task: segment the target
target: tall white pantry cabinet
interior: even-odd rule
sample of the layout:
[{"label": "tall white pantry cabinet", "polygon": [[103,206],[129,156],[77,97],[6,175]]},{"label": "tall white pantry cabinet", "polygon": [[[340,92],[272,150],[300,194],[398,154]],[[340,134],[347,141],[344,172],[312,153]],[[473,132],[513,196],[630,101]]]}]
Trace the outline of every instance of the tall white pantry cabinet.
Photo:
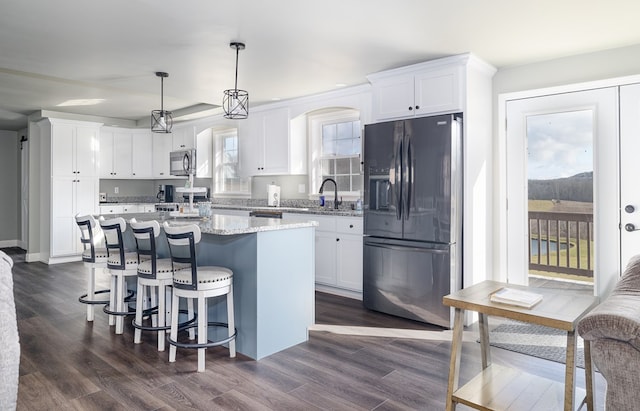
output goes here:
[{"label": "tall white pantry cabinet", "polygon": [[41,158],[46,158],[50,153],[50,184],[46,184],[47,180],[43,174],[41,181],[41,227],[49,227],[48,244],[41,245],[41,258],[50,263],[56,260],[64,261],[66,257],[76,257],[81,251],[80,232],[75,221],[76,214],[97,214],[99,178],[97,165],[100,127],[100,123],[63,120],[48,118],[39,122],[42,149]]}]

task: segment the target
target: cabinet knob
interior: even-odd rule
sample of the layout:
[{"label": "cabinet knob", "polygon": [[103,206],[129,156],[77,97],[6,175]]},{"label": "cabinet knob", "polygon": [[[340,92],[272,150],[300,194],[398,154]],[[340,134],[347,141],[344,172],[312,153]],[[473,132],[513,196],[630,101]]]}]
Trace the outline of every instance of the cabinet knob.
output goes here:
[{"label": "cabinet knob", "polygon": [[408,110],[411,111],[413,110],[413,107],[411,106],[409,106]]},{"label": "cabinet knob", "polygon": [[353,228],[353,224],[351,224],[350,223],[349,228]]},{"label": "cabinet knob", "polygon": [[336,241],[340,241],[339,237],[338,239],[337,237]]},{"label": "cabinet knob", "polygon": [[416,105],[415,109],[417,110],[421,107],[419,105]]}]

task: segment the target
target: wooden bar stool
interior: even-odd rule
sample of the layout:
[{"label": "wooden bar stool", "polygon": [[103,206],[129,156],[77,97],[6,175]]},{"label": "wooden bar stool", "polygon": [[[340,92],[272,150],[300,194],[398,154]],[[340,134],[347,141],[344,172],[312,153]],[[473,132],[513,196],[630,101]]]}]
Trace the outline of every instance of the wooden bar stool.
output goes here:
[{"label": "wooden bar stool", "polygon": [[[138,222],[131,218],[130,223],[136,242],[138,256],[136,314],[132,324],[135,329],[134,336],[134,344],[140,344],[142,331],[154,331],[158,333],[158,351],[165,351],[166,331],[170,329],[166,316],[166,292],[172,289],[174,268],[170,258],[157,258],[156,238],[160,235],[160,224],[156,221]],[[188,311],[190,321],[179,325],[179,328],[194,322],[192,301]],[[143,326],[143,317],[148,314],[152,314],[152,326]],[[151,307],[145,308],[143,303],[148,301],[147,289],[151,295]],[[176,269],[188,268],[188,264],[176,265]]]},{"label": "wooden bar stool", "polygon": [[109,300],[96,300],[96,294],[100,294],[109,293],[109,289],[95,291],[95,278],[96,270],[102,271],[106,268],[107,258],[107,250],[103,247],[99,247],[103,242],[102,235],[94,217],[90,215],[75,215],[76,222],[81,232],[81,239],[84,249],[82,255],[82,259],[84,266],[88,268],[87,273],[87,293],[80,296],[78,300],[82,303],[87,305],[87,321],[94,321],[94,305],[99,304],[107,304]]},{"label": "wooden bar stool", "polygon": [[[175,362],[177,347],[198,349],[198,372],[203,372],[205,368],[205,348],[222,345],[228,343],[231,359],[236,356],[235,338],[237,333],[234,322],[233,287],[233,273],[229,268],[214,266],[197,266],[196,245],[201,239],[201,233],[199,227],[192,224],[172,227],[165,221],[164,228],[169,245],[172,263],[174,267],[173,284],[171,331],[168,341],[170,345],[169,362]],[[197,299],[197,343],[181,343],[177,341],[179,299],[182,298]],[[227,315],[227,323],[215,322],[208,322],[208,309],[207,298],[226,295]],[[208,327],[224,327],[228,329],[228,337],[221,340],[208,342]],[[175,270],[183,264],[189,265],[187,269]],[[190,325],[190,330],[196,325]]]},{"label": "wooden bar stool", "polygon": [[[107,267],[111,275],[111,296],[109,304],[103,308],[103,312],[115,317],[115,330],[116,334],[122,334],[124,327],[124,317],[133,314],[125,304],[127,299],[125,295],[126,289],[126,285],[125,276],[137,276],[138,260],[138,256],[136,252],[126,252],[123,240],[123,234],[126,230],[126,223],[123,218],[119,217],[113,219],[100,221],[100,225],[104,234],[107,252],[108,252],[107,263]],[[114,325],[111,319],[109,325]]]}]

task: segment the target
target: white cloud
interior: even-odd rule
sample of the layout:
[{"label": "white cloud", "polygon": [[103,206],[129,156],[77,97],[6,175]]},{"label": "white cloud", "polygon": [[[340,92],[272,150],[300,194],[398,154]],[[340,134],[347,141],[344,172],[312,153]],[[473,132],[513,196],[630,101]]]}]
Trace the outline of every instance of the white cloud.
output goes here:
[{"label": "white cloud", "polygon": [[571,176],[579,173],[593,171],[593,115],[591,110],[565,112],[528,116],[527,121],[528,167],[529,179],[551,179]]}]

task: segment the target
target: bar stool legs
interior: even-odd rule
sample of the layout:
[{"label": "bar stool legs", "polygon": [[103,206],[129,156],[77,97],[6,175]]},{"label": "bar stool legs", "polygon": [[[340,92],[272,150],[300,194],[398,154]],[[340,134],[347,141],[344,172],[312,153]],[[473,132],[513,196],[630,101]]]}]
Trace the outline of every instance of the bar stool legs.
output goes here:
[{"label": "bar stool legs", "polygon": [[[169,362],[176,362],[177,347],[186,348],[194,348],[198,350],[198,360],[197,371],[201,372],[205,371],[206,351],[208,347],[218,346],[228,343],[229,352],[230,358],[236,358],[236,346],[235,341],[236,333],[234,317],[233,290],[231,285],[228,293],[226,293],[227,319],[227,323],[213,322],[208,322],[208,310],[207,291],[197,291],[197,296],[187,297],[187,304],[191,306],[189,312],[193,309],[193,300],[197,299],[198,308],[197,315],[197,325],[191,325],[188,331],[190,340],[194,340],[195,328],[197,328],[197,343],[179,343],[177,340],[179,327],[174,325],[178,320],[178,311],[180,299],[180,292],[175,289],[172,297],[171,320],[171,328],[169,340]],[[228,327],[227,338],[219,341],[209,342],[208,337],[208,331],[209,327]]]},{"label": "bar stool legs", "polygon": [[[169,362],[175,362],[177,347],[198,349],[198,372],[205,371],[205,349],[229,343],[229,356],[233,359],[236,355],[236,347],[235,343],[236,333],[233,306],[233,271],[226,267],[210,266],[198,266],[196,256],[196,245],[201,239],[200,228],[196,225],[171,226],[165,221],[164,227],[173,266],[182,265],[182,269],[173,271],[173,296],[171,300],[171,332],[169,338]],[[194,326],[198,328],[198,343],[186,343],[178,342],[178,310],[180,306],[180,298],[185,298],[192,304],[193,299],[198,299],[197,325],[189,325],[189,337],[192,338]],[[208,297],[226,297],[227,307],[227,323],[208,321]],[[224,327],[228,329],[227,337],[210,342],[208,338],[208,331],[210,327]]]}]

